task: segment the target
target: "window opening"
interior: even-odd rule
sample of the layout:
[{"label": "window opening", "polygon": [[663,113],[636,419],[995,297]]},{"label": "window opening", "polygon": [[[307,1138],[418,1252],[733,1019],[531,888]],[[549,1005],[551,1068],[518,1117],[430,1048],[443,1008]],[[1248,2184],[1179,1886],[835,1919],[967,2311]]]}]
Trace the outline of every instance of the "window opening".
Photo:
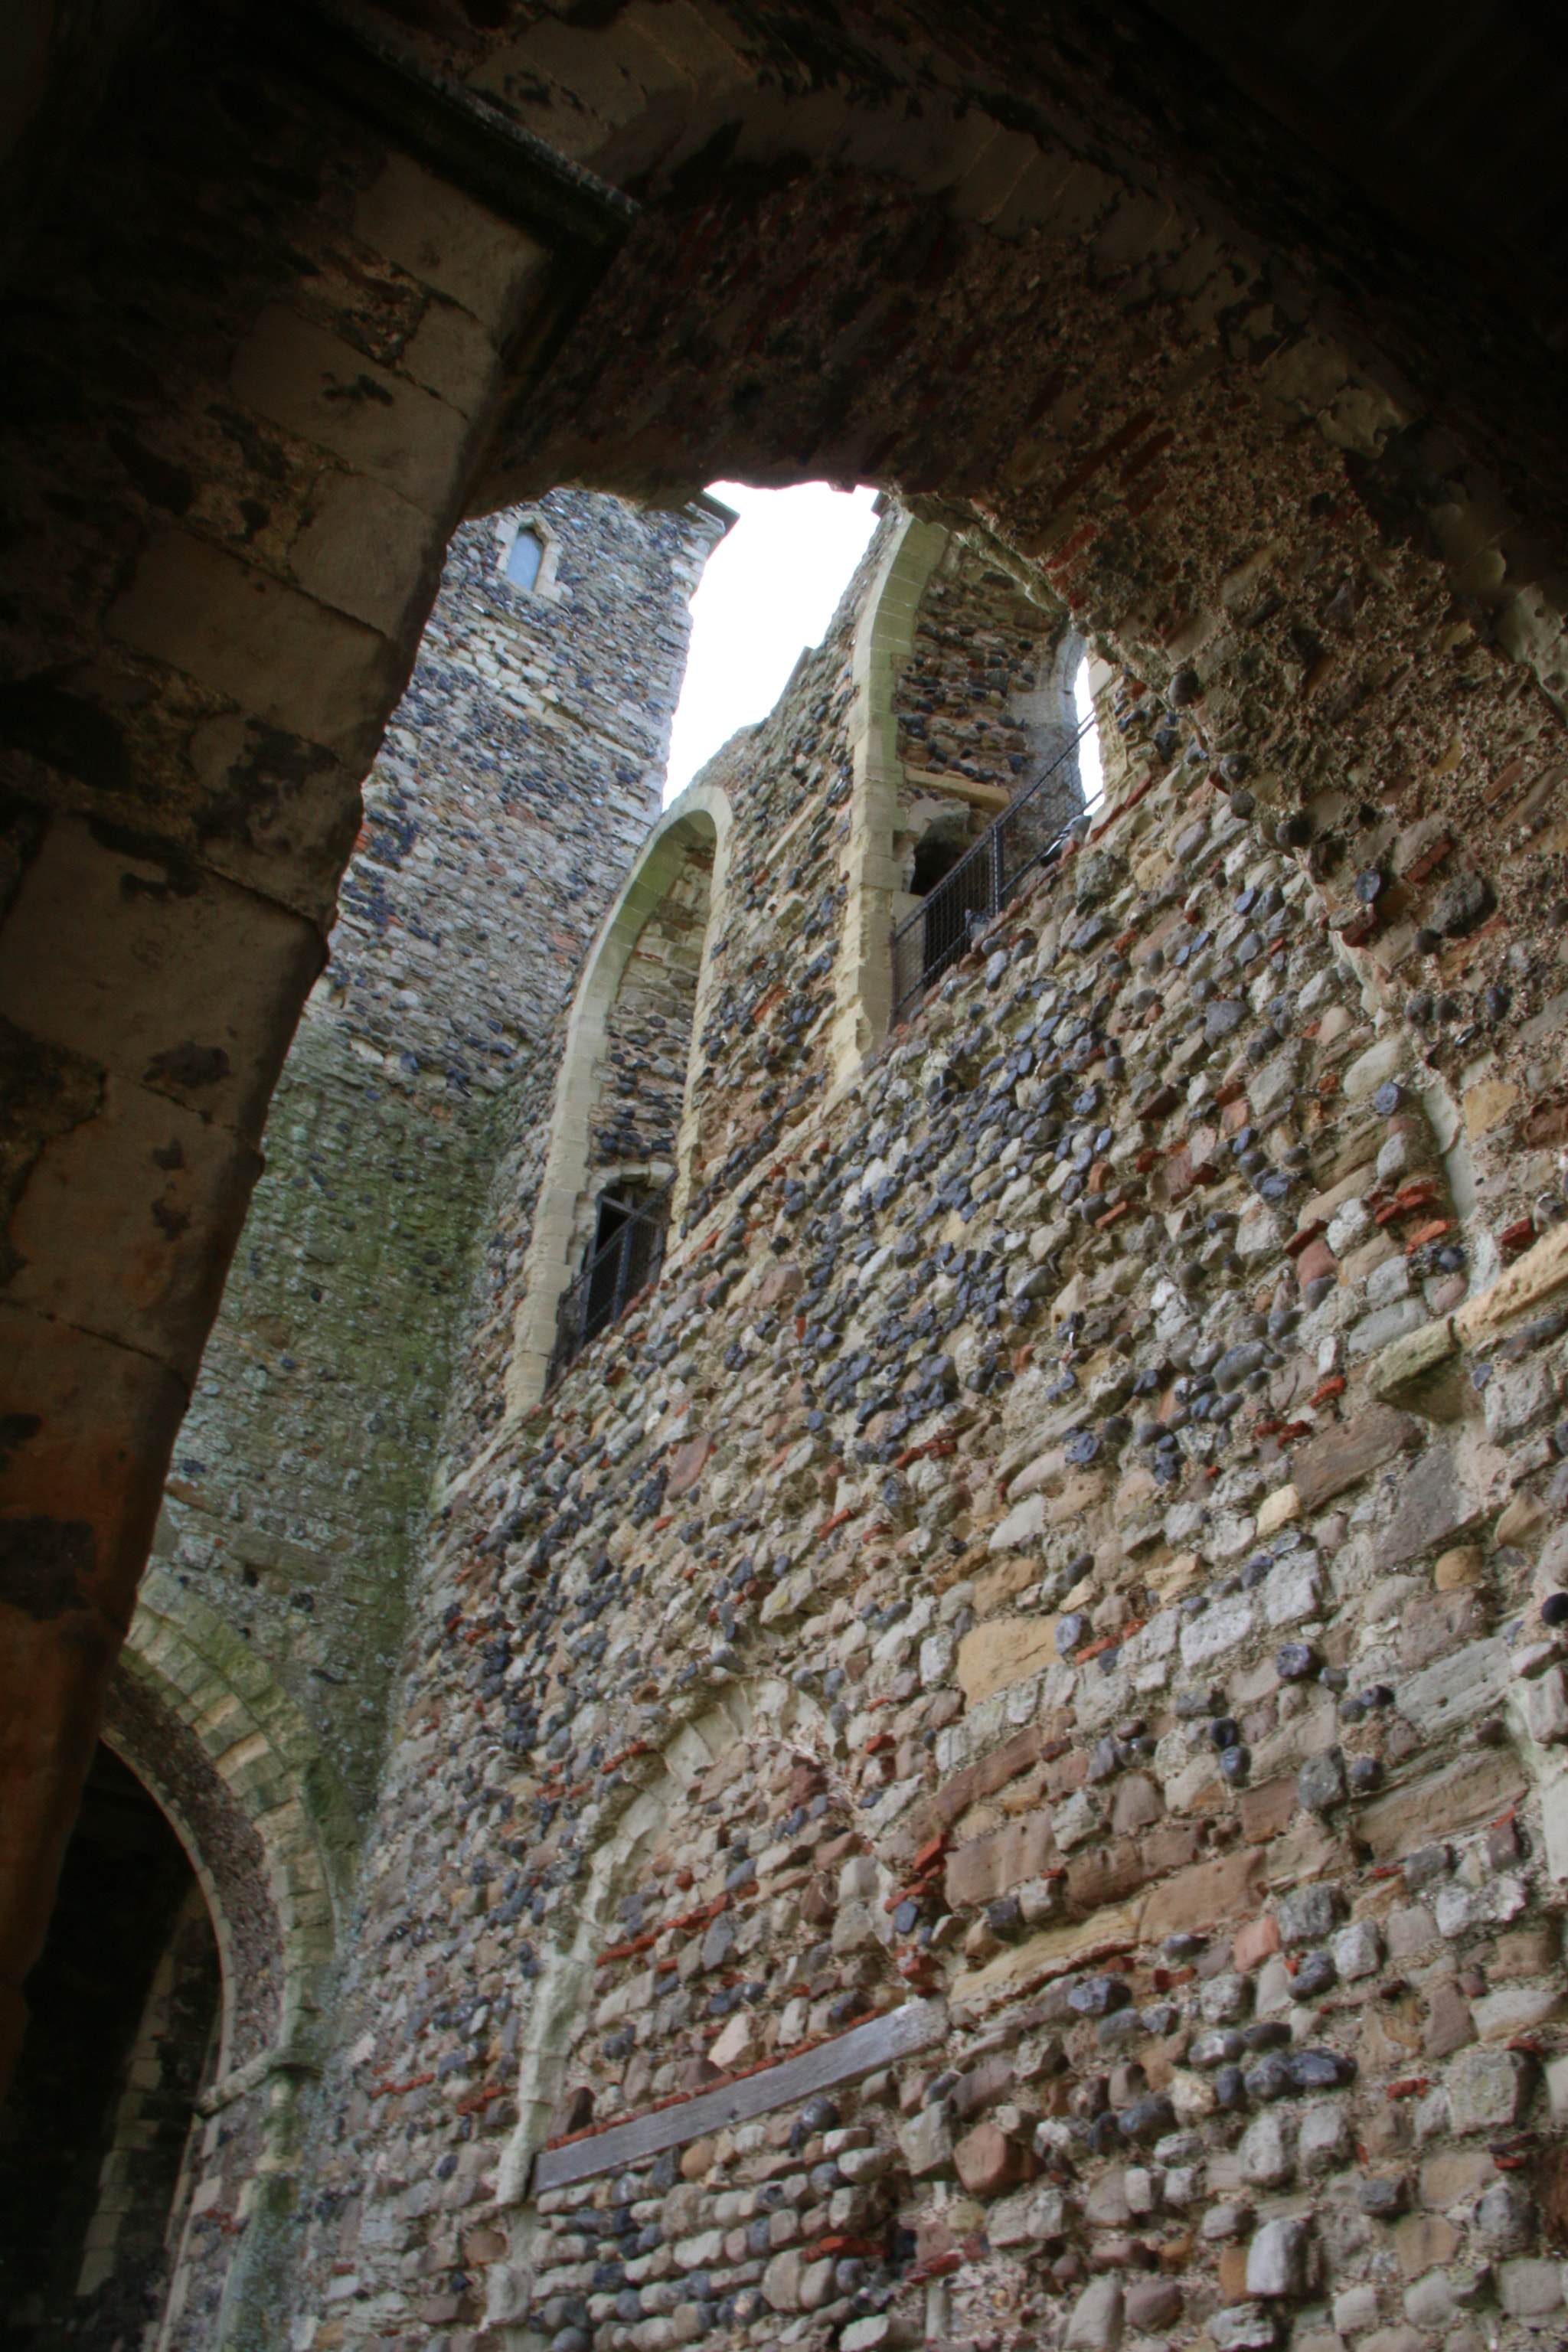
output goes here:
[{"label": "window opening", "polygon": [[911,895],[925,898],[961,859],[970,845],[967,838],[961,838],[936,827],[924,835],[916,845],[910,886]]},{"label": "window opening", "polygon": [[640,1258],[646,1265],[649,1237],[626,1231],[648,1200],[647,1187],[626,1181],[599,1196],[595,1231],[584,1265],[588,1285],[584,1323],[584,1339],[591,1339],[618,1315],[620,1307],[640,1284],[626,1278],[632,1260]]},{"label": "window opening", "polygon": [[1079,767],[1082,783],[1084,810],[1096,817],[1101,813],[1104,797],[1104,778],[1098,722],[1092,694],[1089,656],[1086,654],[1073,679],[1073,698],[1079,730]]},{"label": "window opening", "polygon": [[562,1297],[557,1311],[557,1335],[547,1386],[558,1380],[590,1342],[616,1321],[658,1273],[662,1258],[674,1184],[655,1190],[635,1180],[621,1180],[598,1196],[595,1234],[580,1274]]},{"label": "window opening", "polygon": [[508,551],[505,565],[506,576],[511,583],[526,591],[533,589],[538,581],[544,555],[543,542],[532,530],[521,529],[515,535]]},{"label": "window opening", "polygon": [[[951,967],[1001,909],[1031,869],[1059,858],[1070,833],[1087,833],[1104,794],[1091,704],[1075,733],[1038,775],[929,889],[919,907],[895,929],[892,939],[894,1026],[908,1015],[917,998]],[[1093,801],[1080,778],[1079,757],[1092,742]]]}]

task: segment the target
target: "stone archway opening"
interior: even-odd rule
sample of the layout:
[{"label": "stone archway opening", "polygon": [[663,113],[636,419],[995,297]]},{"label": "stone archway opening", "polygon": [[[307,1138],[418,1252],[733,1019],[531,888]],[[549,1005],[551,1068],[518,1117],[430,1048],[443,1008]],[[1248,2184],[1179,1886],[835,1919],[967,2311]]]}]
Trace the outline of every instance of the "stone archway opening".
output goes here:
[{"label": "stone archway opening", "polygon": [[[1350,806],[1408,827],[1431,771],[1465,839],[1546,723],[1491,646],[1563,707],[1558,590],[1522,495],[1555,534],[1561,463],[1541,429],[1550,362],[1468,323],[1493,315],[1394,236],[1366,276],[1359,229],[1241,99],[1194,79],[1194,59],[1101,26],[1081,46],[1000,15],[985,37],[851,11],[832,36],[702,10],[693,49],[666,52],[626,20],[419,33],[345,58],[336,31],[260,51],[246,13],[127,58],[125,90],[78,171],[44,188],[5,333],[15,381],[62,387],[6,422],[27,520],[8,542],[17,600],[34,606],[3,720],[10,843],[0,1010],[20,1040],[17,1252],[6,1276],[5,1417],[27,1431],[4,1472],[24,1595],[42,1549],[95,1613],[93,1659],[60,1620],[5,1604],[23,1863],[2,1953],[7,2045],[178,1424],[256,1172],[261,1113],[321,952],[333,890],[358,823],[357,787],[396,694],[454,522],[571,482],[666,498],[715,477],[862,478],[993,529],[1125,655],[1151,691],[1204,689],[1213,751],[1292,827],[1352,763],[1368,780]],[[844,1082],[886,1026],[886,845],[871,826],[855,842],[834,1077]],[[1435,626],[1409,547],[1432,541],[1471,608]],[[167,259],[195,220],[214,241],[190,283]],[[520,1349],[509,1402],[532,1401],[540,1368]],[[1369,824],[1348,872],[1385,853]]]},{"label": "stone archway opening", "polygon": [[132,1769],[100,1742],[67,1853],[49,1936],[26,1987],[31,2016],[12,2088],[0,2116],[0,2338],[10,2352],[107,2352],[144,2343],[164,2307],[190,2184],[188,2153],[199,2094],[216,2068],[221,2018],[221,1968],[215,1926],[193,1866],[165,1814]]},{"label": "stone archway opening", "polygon": [[721,891],[730,813],[721,793],[698,783],[667,811],[592,948],[568,1018],[517,1318],[509,1392],[513,1407],[532,1403],[548,1381],[613,1321],[658,1269],[665,1229],[692,1150],[691,1066],[705,943]]}]

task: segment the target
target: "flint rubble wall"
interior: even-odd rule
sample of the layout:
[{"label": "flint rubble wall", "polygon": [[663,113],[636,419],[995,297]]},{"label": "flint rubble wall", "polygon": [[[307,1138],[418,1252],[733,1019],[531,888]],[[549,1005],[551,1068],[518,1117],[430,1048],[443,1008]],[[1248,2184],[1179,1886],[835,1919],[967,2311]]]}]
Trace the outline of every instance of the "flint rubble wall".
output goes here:
[{"label": "flint rubble wall", "polygon": [[[721,521],[706,509],[640,511],[612,499],[560,491],[533,509],[557,556],[547,600],[517,589],[500,565],[514,515],[463,526],[457,535],[413,677],[365,788],[365,821],[342,887],[331,961],[312,995],[273,1102],[266,1137],[267,1162],[175,1456],[154,1555],[254,1644],[303,1709],[362,1819],[373,1798],[403,1619],[404,1590],[429,1487],[489,1188],[514,1121],[540,1116],[548,1101],[554,1024],[590,937],[658,812],[671,717],[684,668],[689,597]],[[526,1246],[526,1225],[505,1236],[508,1250]]]},{"label": "flint rubble wall", "polygon": [[[1561,1171],[1502,1096],[1558,1074],[1553,940],[1491,914],[1552,881],[1553,738],[1485,770],[1484,736],[1453,787],[1515,812],[1485,843],[1448,823],[1440,776],[1407,824],[1363,831],[1339,801],[1292,819],[1215,739],[1199,667],[1103,687],[1117,808],[1033,884],[849,1088],[829,1088],[827,1036],[849,790],[850,643],[876,546],[838,620],[772,717],[713,763],[736,817],[695,1085],[703,1113],[688,1212],[656,1289],[528,1417],[450,1466],[375,1830],[306,2257],[298,2352],[376,2340],[647,2352],[686,2342],[1114,2344],[1521,2346],[1561,2305],[1552,2124],[1568,2101],[1561,1939],[1568,1839],[1559,1402],[1568,1364]],[[743,2077],[752,2116],[528,2199],[529,2158],[549,2142],[591,2164],[594,2135]],[[833,2041],[866,2021],[913,2018],[930,2046],[832,2084]],[[816,2049],[830,2088],[770,2107],[764,2069]],[[494,1380],[500,1317],[476,1359]]]}]

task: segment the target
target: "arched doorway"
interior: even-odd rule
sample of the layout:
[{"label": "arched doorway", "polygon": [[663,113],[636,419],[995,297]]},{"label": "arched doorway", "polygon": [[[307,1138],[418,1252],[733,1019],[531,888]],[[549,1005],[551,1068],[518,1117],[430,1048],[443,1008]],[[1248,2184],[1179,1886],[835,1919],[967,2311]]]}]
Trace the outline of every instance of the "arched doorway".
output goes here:
[{"label": "arched doorway", "polygon": [[31,2015],[13,2086],[0,2116],[0,2342],[11,2352],[110,2352],[141,2346],[164,2307],[188,2187],[187,2150],[198,2095],[216,2066],[222,1977],[215,1927],[194,1868],[168,1819],[132,1769],[100,1742],[68,1847],[47,1940],[26,1986]]},{"label": "arched doorway", "polygon": [[[1390,801],[1428,768],[1474,826],[1487,782],[1512,774],[1515,687],[1489,642],[1563,707],[1555,577],[1487,472],[1552,497],[1557,464],[1533,417],[1548,360],[1465,331],[1394,236],[1375,275],[1340,266],[1363,234],[1277,141],[1265,172],[1255,124],[1233,97],[1171,140],[1165,105],[1194,87],[1152,44],[1142,62],[1110,21],[1080,55],[988,36],[983,71],[964,36],[928,48],[914,95],[899,35],[868,18],[764,44],[738,26],[700,71],[647,59],[615,10],[604,25],[535,26],[391,59],[403,137],[427,159],[451,152],[450,77],[572,132],[572,165],[463,132],[465,193],[335,110],[344,77],[319,54],[313,79],[241,48],[226,16],[150,54],[72,172],[14,307],[11,380],[38,388],[8,425],[27,507],[6,559],[38,614],[6,700],[8,896],[0,981],[18,1135],[15,1263],[5,1265],[4,1672],[15,1888],[5,1906],[0,2035],[11,2042],[179,1417],[258,1164],[254,1142],[358,817],[355,797],[456,516],[581,479],[658,495],[725,471],[855,473],[994,517],[1013,546],[1047,570],[1085,625],[1116,635],[1159,690],[1204,687],[1216,748],[1290,823],[1349,758]],[[1430,530],[1488,634],[1472,650],[1428,625],[1426,583],[1399,580],[1368,534],[1404,545]],[[858,976],[885,943],[847,926],[846,1065],[860,1051]],[[620,258],[583,306],[584,252],[625,237]],[[194,222],[215,241],[188,280],[169,261]],[[347,224],[364,256],[330,300]],[[645,213],[585,173],[644,190]],[[1452,413],[1479,455],[1436,428]],[[548,201],[515,201],[537,170]]]}]

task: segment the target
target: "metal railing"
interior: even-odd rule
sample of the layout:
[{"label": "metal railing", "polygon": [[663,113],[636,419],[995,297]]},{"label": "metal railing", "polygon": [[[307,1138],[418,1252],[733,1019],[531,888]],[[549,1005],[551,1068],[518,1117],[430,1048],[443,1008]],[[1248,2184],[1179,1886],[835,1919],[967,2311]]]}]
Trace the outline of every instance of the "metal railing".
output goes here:
[{"label": "metal railing", "polygon": [[913,1003],[968,950],[977,933],[1009,902],[1024,875],[1058,850],[1068,827],[1086,812],[1076,753],[1096,721],[1090,716],[1037,779],[1004,812],[892,933],[894,1026]]},{"label": "metal railing", "polygon": [[662,1264],[674,1187],[672,1181],[627,1215],[607,1242],[589,1260],[558,1302],[556,1339],[546,1386],[552,1387],[594,1339],[618,1320],[632,1300],[657,1276]]}]

